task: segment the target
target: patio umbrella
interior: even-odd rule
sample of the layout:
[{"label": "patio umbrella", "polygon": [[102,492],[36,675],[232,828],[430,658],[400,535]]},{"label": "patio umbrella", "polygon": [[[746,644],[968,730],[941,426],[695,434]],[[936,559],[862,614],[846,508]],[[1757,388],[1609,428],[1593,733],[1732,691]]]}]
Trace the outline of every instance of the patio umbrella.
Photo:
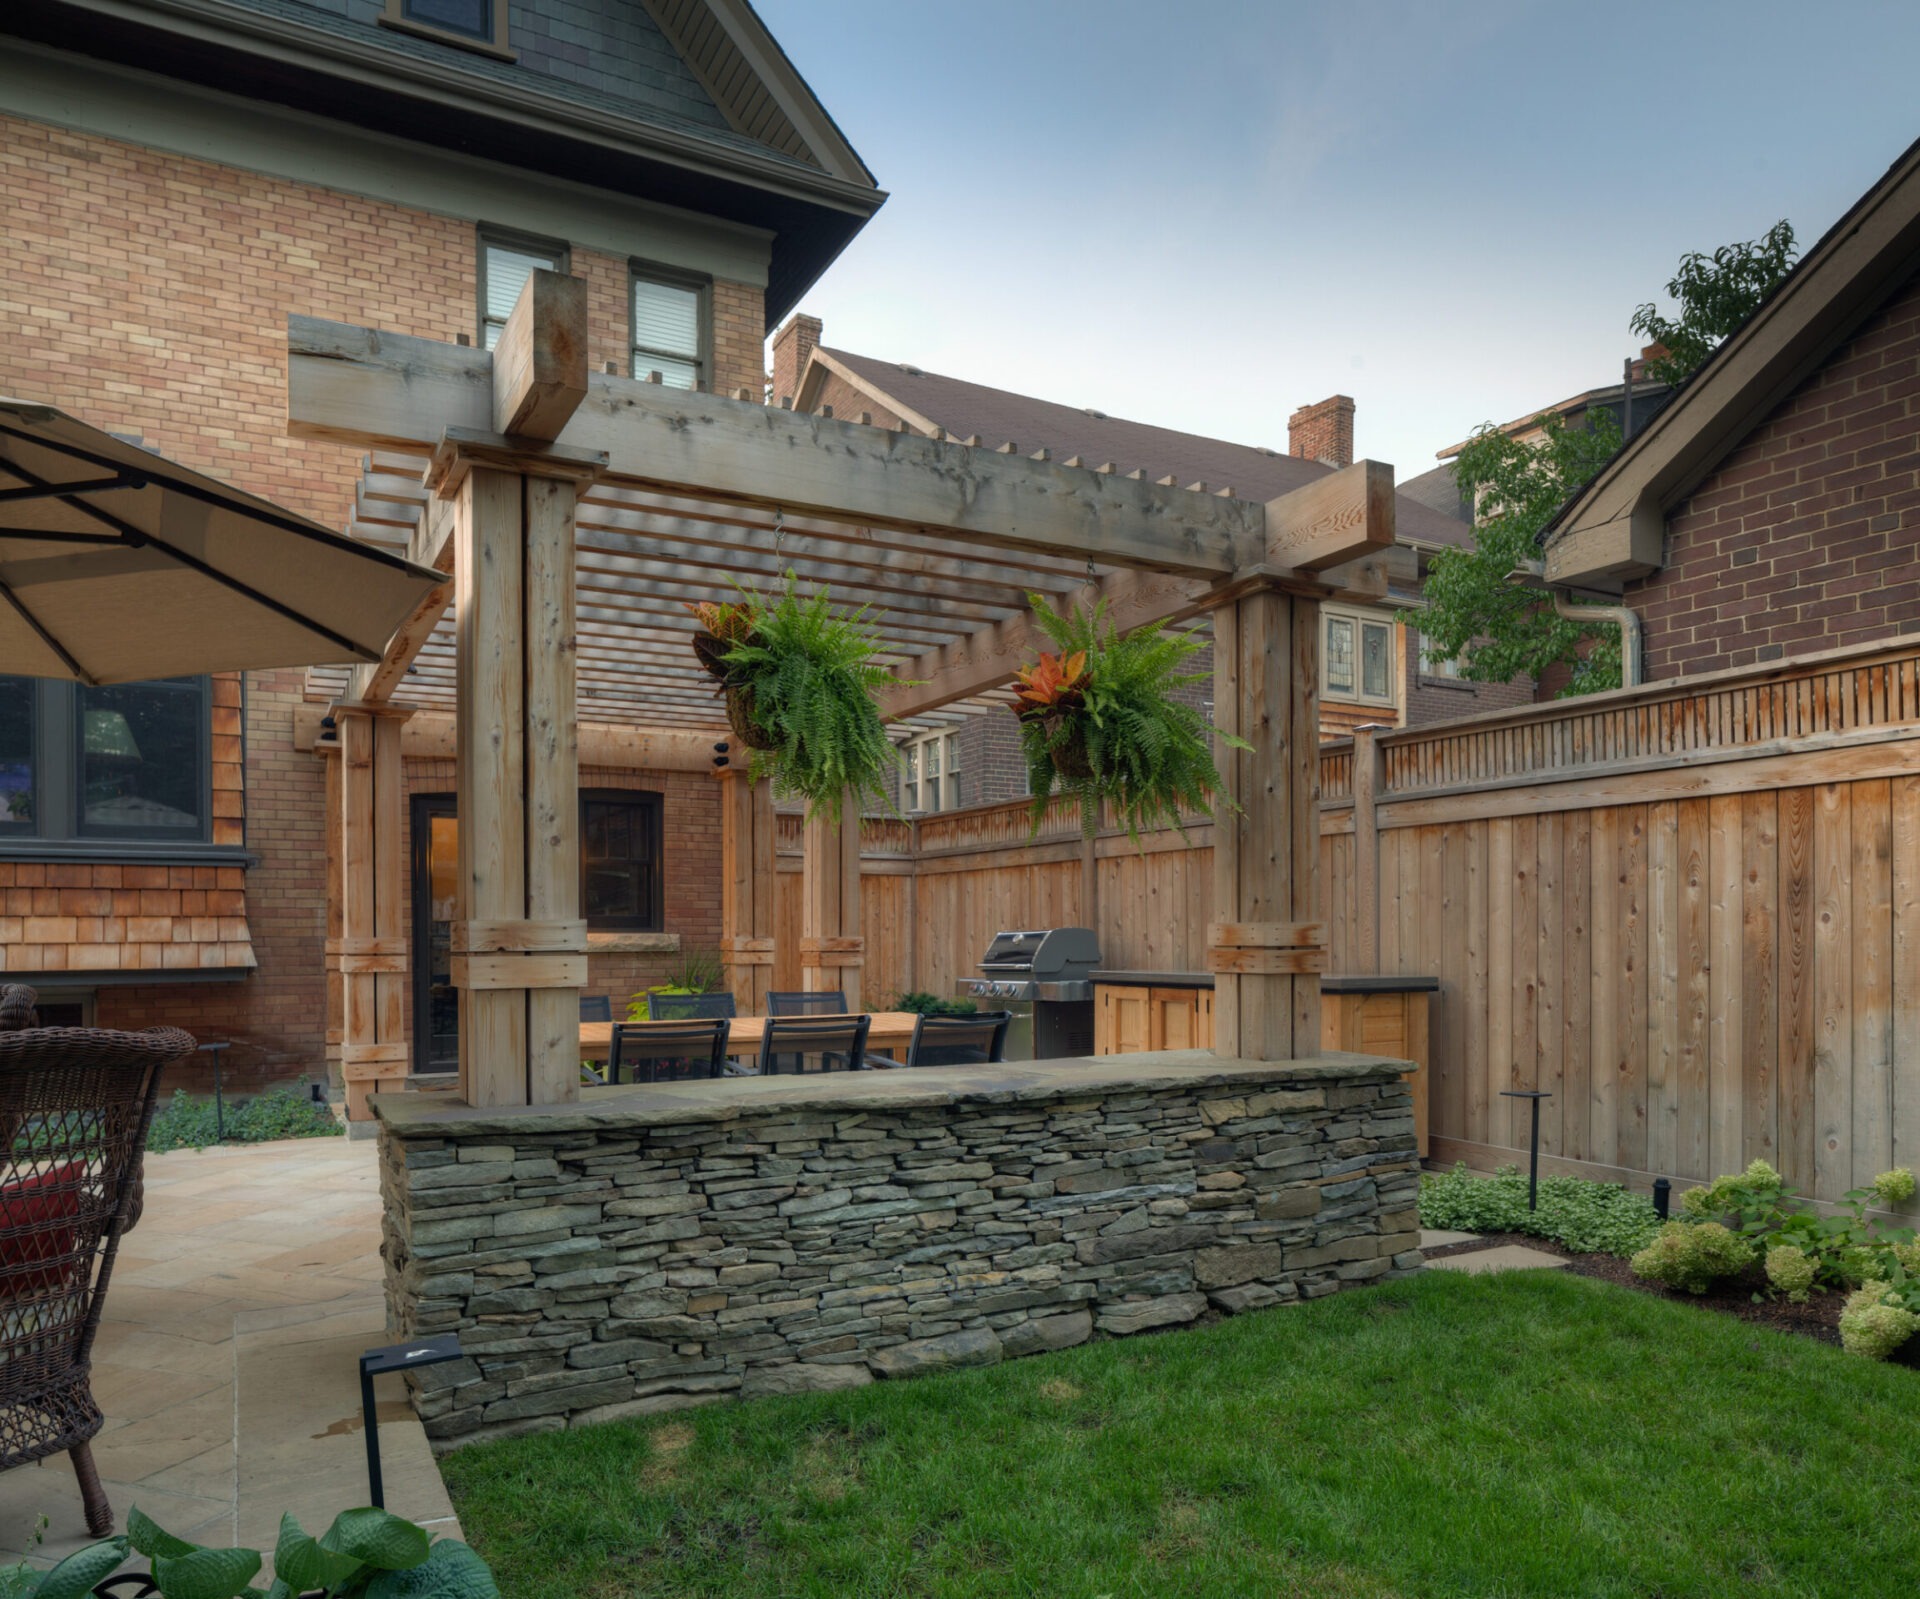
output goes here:
[{"label": "patio umbrella", "polygon": [[446,575],[346,537],[38,403],[0,398],[0,673],[110,683],[221,671],[376,660],[401,622]]}]

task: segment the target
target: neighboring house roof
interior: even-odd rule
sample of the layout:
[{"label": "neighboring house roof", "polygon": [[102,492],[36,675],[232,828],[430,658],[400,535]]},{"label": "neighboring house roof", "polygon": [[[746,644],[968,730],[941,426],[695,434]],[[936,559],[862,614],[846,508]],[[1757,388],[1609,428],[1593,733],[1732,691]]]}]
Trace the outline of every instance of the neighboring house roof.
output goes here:
[{"label": "neighboring house roof", "polygon": [[1920,141],[1916,141],[1819,241],[1735,332],[1722,342],[1654,420],[1625,444],[1592,481],[1560,510],[1544,532],[1548,581],[1567,584],[1611,584],[1655,570],[1662,564],[1666,516],[1784,399],[1795,390],[1920,267]]},{"label": "neighboring house roof", "polygon": [[1403,500],[1412,500],[1471,527],[1474,511],[1458,486],[1454,467],[1449,463],[1396,484],[1396,491]]},{"label": "neighboring house roof", "polygon": [[0,8],[0,33],[481,159],[764,229],[773,236],[766,294],[767,327],[771,329],[887,198],[746,0],[551,0],[512,7],[514,55],[484,53],[378,24],[378,4],[343,11],[295,0],[39,0]]},{"label": "neighboring house roof", "polygon": [[[1171,475],[1182,488],[1200,481],[1215,492],[1230,488],[1237,498],[1267,501],[1330,473],[1333,467],[1278,452],[1110,416],[1102,411],[1053,402],[835,348],[816,347],[795,399],[796,409],[813,410],[827,374],[833,371],[920,431],[943,428],[950,439],[976,438],[987,447],[1013,442],[1023,454],[1047,448],[1059,462],[1076,456],[1089,468],[1111,463],[1120,474],[1138,470],[1151,480]],[[1464,545],[1471,541],[1470,523],[1425,499],[1411,498],[1403,491],[1397,496],[1396,525],[1400,538],[1416,543]]]}]

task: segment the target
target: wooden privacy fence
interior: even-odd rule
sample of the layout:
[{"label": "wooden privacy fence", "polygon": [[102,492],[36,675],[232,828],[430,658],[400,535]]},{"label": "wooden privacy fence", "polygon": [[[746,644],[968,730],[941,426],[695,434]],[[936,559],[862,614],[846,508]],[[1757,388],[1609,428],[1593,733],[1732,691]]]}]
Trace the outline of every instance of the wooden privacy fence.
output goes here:
[{"label": "wooden privacy fence", "polygon": [[[1765,1157],[1806,1191],[1829,1201],[1895,1163],[1920,1163],[1920,641],[1906,641],[1417,729],[1364,732],[1321,750],[1321,897],[1333,971],[1437,974],[1431,1075],[1433,1155],[1486,1167],[1521,1157],[1527,1121],[1501,1089],[1544,1088],[1543,1152],[1590,1175],[1703,1179]],[[908,821],[868,819],[862,845],[868,1002],[915,988],[949,995],[1000,927],[1093,924],[1112,967],[1203,970],[1212,896],[1211,827],[1148,835],[1139,847],[1109,828],[1089,846],[1070,817],[1053,814],[1032,843],[1022,802]],[[779,892],[779,986],[797,985],[799,819],[781,817]]]}]

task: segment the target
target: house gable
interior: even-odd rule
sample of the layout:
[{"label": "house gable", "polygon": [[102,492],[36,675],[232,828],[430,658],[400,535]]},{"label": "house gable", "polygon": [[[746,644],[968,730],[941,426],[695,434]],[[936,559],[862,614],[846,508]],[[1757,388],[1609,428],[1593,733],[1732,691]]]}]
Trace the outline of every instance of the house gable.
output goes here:
[{"label": "house gable", "polygon": [[1644,615],[1648,676],[1662,678],[1735,667],[1920,629],[1920,271],[1903,282],[1880,309],[1746,435],[1669,515],[1663,568],[1626,586],[1626,601]]}]

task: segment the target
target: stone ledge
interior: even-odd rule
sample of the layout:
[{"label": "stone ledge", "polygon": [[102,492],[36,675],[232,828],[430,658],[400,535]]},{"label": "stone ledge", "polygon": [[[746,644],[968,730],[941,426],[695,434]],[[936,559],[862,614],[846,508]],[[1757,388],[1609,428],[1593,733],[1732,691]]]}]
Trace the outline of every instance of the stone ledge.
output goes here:
[{"label": "stone ledge", "polygon": [[680,952],[681,946],[681,935],[669,932],[589,932],[586,936],[587,954],[629,953],[671,954]]},{"label": "stone ledge", "polygon": [[760,1078],[737,1078],[584,1090],[580,1102],[569,1105],[475,1109],[444,1094],[393,1093],[371,1096],[373,1115],[401,1139],[484,1134],[592,1132],[611,1128],[720,1123],[785,1109],[820,1113],[1003,1104],[1031,1104],[1118,1093],[1219,1088],[1231,1092],[1274,1086],[1300,1087],[1396,1081],[1410,1066],[1404,1061],[1340,1051],[1283,1062],[1224,1060],[1207,1051],[1179,1051],[1056,1061]]}]

